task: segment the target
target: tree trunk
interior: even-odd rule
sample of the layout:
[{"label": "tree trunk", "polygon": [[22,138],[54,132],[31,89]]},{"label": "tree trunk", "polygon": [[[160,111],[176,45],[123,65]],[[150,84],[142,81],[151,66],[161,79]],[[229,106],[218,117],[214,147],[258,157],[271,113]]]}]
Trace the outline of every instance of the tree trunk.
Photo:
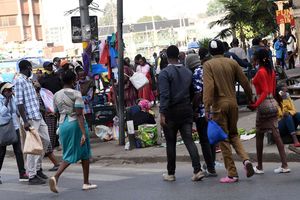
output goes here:
[{"label": "tree trunk", "polygon": [[246,46],[245,35],[242,24],[238,25],[241,27],[239,27],[240,31],[240,39],[242,43],[242,48],[246,51],[247,46],[246,48]]}]

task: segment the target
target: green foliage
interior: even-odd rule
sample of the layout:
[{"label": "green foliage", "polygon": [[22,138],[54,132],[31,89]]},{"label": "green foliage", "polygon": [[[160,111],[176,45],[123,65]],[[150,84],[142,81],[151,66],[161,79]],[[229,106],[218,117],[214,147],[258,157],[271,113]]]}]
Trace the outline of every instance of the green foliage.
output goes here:
[{"label": "green foliage", "polygon": [[216,15],[221,13],[225,11],[224,5],[219,1],[221,0],[211,0],[208,4],[207,10],[206,13],[208,16]]},{"label": "green foliage", "polygon": [[[139,23],[152,22],[152,16],[144,16],[140,18],[136,21]],[[166,20],[166,18],[156,15],[157,16],[153,16],[153,20],[155,21],[159,21]]]},{"label": "green foliage", "polygon": [[216,37],[220,37],[222,39],[234,34],[235,34],[240,38],[244,45],[246,39],[252,38],[257,35],[266,36],[276,31],[277,27],[275,19],[275,5],[271,2],[264,0],[219,0],[224,6],[226,12],[225,16],[218,20],[211,23],[210,28],[216,25],[225,26],[226,28],[221,31]]},{"label": "green foliage", "polygon": [[99,25],[102,26],[112,25],[116,24],[117,14],[117,7],[116,3],[115,3],[111,1],[112,2],[108,2],[105,6],[103,10],[104,12],[102,17],[100,17],[99,21]]},{"label": "green foliage", "polygon": [[197,42],[199,43],[197,44],[200,44],[200,47],[207,48],[208,50],[209,45],[209,41],[213,38],[203,38]]}]

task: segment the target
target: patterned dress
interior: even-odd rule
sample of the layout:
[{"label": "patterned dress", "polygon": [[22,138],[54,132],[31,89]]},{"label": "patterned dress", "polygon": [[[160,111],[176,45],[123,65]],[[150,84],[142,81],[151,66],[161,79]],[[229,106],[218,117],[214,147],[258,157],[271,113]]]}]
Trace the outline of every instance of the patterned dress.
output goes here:
[{"label": "patterned dress", "polygon": [[[203,70],[202,66],[199,66],[195,68],[193,75],[192,81],[194,92],[195,93],[202,93],[203,91]],[[205,112],[204,105],[205,104],[201,103],[198,108],[197,113],[198,113],[198,117],[203,117],[205,116]]]}]

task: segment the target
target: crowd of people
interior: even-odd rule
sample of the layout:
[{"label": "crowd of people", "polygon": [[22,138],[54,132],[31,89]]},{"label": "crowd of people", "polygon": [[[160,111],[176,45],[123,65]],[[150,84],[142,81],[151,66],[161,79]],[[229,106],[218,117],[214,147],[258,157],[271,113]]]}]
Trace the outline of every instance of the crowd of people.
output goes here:
[{"label": "crowd of people", "polygon": [[[265,133],[270,132],[277,146],[281,160],[281,166],[274,170],[275,173],[289,173],[286,155],[280,135],[287,134],[291,135],[295,148],[300,147],[299,141],[296,135],[297,127],[300,123],[300,116],[287,92],[286,85],[277,86],[272,54],[267,42],[259,38],[253,38],[252,45],[247,54],[240,46],[238,38],[234,38],[231,44],[214,39],[209,42],[208,48],[201,48],[185,53],[179,51],[178,47],[172,45],[157,54],[153,54],[154,62],[150,64],[141,54],[135,56],[133,66],[128,58],[124,58],[124,100],[125,106],[133,110],[138,107],[132,116],[135,128],[144,123],[152,124],[156,123],[153,115],[149,113],[150,108],[159,100],[160,123],[166,140],[167,148],[167,173],[163,174],[163,181],[175,181],[176,163],[176,147],[177,135],[179,131],[191,158],[193,170],[192,181],[199,181],[206,177],[216,177],[217,173],[215,168],[216,150],[216,145],[210,144],[208,137],[208,120],[214,120],[228,136],[227,140],[221,141],[218,145],[221,150],[227,172],[227,176],[220,179],[220,183],[233,183],[239,181],[239,176],[233,159],[231,147],[233,147],[243,162],[246,177],[251,177],[255,174],[263,174],[263,142]],[[84,70],[80,61],[73,63],[54,57],[53,62],[47,62],[43,64],[44,71],[33,79],[31,62],[22,59],[18,64],[20,72],[13,83],[4,82],[0,84],[0,125],[5,125],[9,120],[13,120],[14,127],[12,131],[17,133],[18,141],[13,146],[19,171],[19,181],[27,181],[32,185],[45,184],[48,178],[50,190],[55,193],[59,191],[57,185],[61,175],[68,166],[81,160],[84,178],[82,190],[97,189],[97,185],[91,184],[89,180],[89,160],[91,153],[90,148],[89,133],[92,129],[92,103],[94,99],[96,88],[93,79],[89,78]],[[235,88],[237,82],[243,87],[249,104],[248,108],[257,112],[256,123],[256,135],[257,167],[253,165],[240,140],[237,127],[238,115],[238,107]],[[280,37],[273,43],[276,51],[276,64],[286,68],[284,54],[289,56],[289,68],[295,68],[295,63],[293,59],[295,37],[289,32],[285,38]],[[22,151],[20,130],[27,132],[33,128],[38,132],[41,139],[44,151],[43,155],[27,154],[25,165]],[[207,167],[206,173],[202,168],[198,149],[192,138],[192,129],[195,122],[205,163]],[[130,79],[136,73],[142,73],[148,81],[143,87],[136,89]],[[42,159],[47,156],[54,165],[49,171],[56,171],[55,175],[50,178],[43,172]],[[6,146],[0,146],[0,170],[1,170],[6,151]],[[44,90],[49,91],[53,96],[53,101],[50,105],[43,97]],[[62,161],[58,162],[53,153],[54,148],[62,149]],[[256,91],[256,99],[254,99],[249,79],[251,79]]]}]

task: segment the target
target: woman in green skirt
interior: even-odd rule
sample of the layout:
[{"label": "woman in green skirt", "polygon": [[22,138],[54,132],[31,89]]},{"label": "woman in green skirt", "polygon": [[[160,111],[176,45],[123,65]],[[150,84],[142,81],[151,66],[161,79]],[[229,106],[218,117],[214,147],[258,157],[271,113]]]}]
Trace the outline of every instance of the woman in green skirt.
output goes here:
[{"label": "woman in green skirt", "polygon": [[80,92],[75,90],[74,86],[76,82],[76,74],[72,71],[68,69],[63,76],[64,88],[55,94],[54,99],[54,105],[56,112],[60,114],[59,125],[59,136],[63,151],[63,160],[57,172],[54,176],[50,178],[49,182],[50,190],[53,192],[58,193],[57,184],[60,176],[69,165],[73,163],[77,163],[81,159],[84,178],[84,183],[82,189],[84,190],[88,190],[97,188],[97,185],[90,184],[89,179],[89,159],[91,154],[90,149],[90,144],[88,134],[88,127],[85,121],[83,113],[84,103]]}]

